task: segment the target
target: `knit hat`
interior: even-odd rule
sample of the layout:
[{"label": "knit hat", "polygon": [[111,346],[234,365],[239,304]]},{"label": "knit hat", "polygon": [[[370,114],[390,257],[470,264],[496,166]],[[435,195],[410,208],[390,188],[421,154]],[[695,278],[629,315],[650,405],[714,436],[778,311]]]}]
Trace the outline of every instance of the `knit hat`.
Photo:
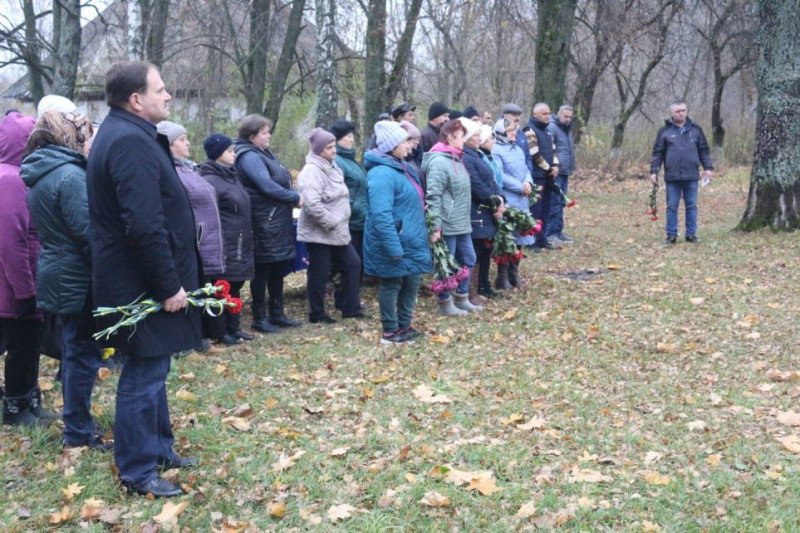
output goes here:
[{"label": "knit hat", "polygon": [[329,129],[330,132],[334,135],[336,140],[338,141],[350,133],[355,132],[356,128],[352,122],[345,120],[338,120],[333,123]]},{"label": "knit hat", "polygon": [[483,145],[488,139],[492,137],[493,133],[493,129],[488,125],[483,124],[480,128],[480,145]]},{"label": "knit hat", "polygon": [[322,128],[318,127],[313,129],[309,135],[309,141],[311,150],[315,155],[320,155],[326,146],[336,141],[336,137],[330,132]]},{"label": "knit hat", "polygon": [[508,103],[502,106],[502,114],[509,114],[522,115],[523,111],[521,107],[516,104],[512,103]]},{"label": "knit hat", "polygon": [[204,140],[203,145],[206,154],[209,160],[217,160],[233,143],[232,139],[222,134],[217,133],[213,133]]},{"label": "knit hat", "polygon": [[408,133],[408,138],[421,138],[421,133],[419,129],[415,125],[408,121],[403,120],[399,123],[402,128]]},{"label": "knit hat", "polygon": [[380,152],[388,153],[395,149],[398,145],[409,137],[408,132],[404,129],[398,123],[390,121],[383,121],[375,123],[374,130],[376,136],[377,148]]},{"label": "knit hat", "polygon": [[432,120],[443,115],[451,112],[447,106],[440,102],[433,102],[429,108],[428,113],[428,121]]},{"label": "knit hat", "polygon": [[463,114],[460,110],[452,109],[451,108],[449,116],[449,120],[455,120],[460,118],[464,115]]},{"label": "knit hat", "polygon": [[472,119],[474,117],[478,117],[479,113],[477,109],[473,106],[468,106],[464,109],[463,114],[463,116],[468,119]]},{"label": "knit hat", "polygon": [[182,125],[169,121],[162,121],[157,124],[157,132],[164,135],[168,138],[170,145],[182,135],[187,134],[187,130]]},{"label": "knit hat", "polygon": [[72,113],[76,111],[76,105],[70,100],[65,97],[59,95],[51,94],[43,97],[39,102],[37,108],[37,116],[40,117],[47,111],[54,110],[63,113]]},{"label": "knit hat", "polygon": [[507,131],[511,130],[511,127],[515,125],[514,121],[508,119],[500,118],[495,124],[494,128],[494,132],[501,134],[505,136]]},{"label": "knit hat", "polygon": [[458,119],[464,127],[466,131],[464,138],[466,140],[470,139],[480,131],[480,124],[476,122],[462,116],[458,118]]}]

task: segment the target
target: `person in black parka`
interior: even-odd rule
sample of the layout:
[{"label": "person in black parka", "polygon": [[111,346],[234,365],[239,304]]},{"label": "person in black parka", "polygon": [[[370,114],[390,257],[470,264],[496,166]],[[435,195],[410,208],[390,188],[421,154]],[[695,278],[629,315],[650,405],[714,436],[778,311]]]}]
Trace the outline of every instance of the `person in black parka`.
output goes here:
[{"label": "person in black parka", "polygon": [[[87,165],[87,188],[92,239],[92,283],[95,306],[115,307],[129,304],[143,295],[163,302],[163,310],[149,316],[134,329],[122,331],[110,340],[127,354],[118,383],[114,432],[115,463],[122,482],[133,491],[158,497],[178,496],[183,492],[180,486],[157,475],[157,468],[179,468],[195,463],[193,459],[179,457],[173,449],[174,440],[169,419],[166,385],[172,355],[199,347],[201,343],[200,311],[187,306],[187,292],[198,289],[201,279],[194,220],[188,197],[176,173],[167,138],[157,133],[156,123],[167,118],[170,96],[155,66],[142,60],[114,63],[106,75],[106,100],[111,109],[96,136]],[[120,318],[112,314],[109,320],[100,320],[99,327],[106,327]]]},{"label": "person in black parka", "polygon": [[[221,277],[230,283],[230,294],[238,298],[244,283],[254,277],[253,239],[250,196],[238,179],[236,171],[233,167],[235,160],[233,141],[227,136],[215,133],[205,139],[204,147],[208,160],[197,168],[198,173],[216,189],[224,246],[226,270]],[[232,313],[226,310],[225,315],[225,328],[228,335],[244,340],[252,340],[254,336],[241,330],[239,313]]]},{"label": "person in black parka", "polygon": [[[297,327],[300,322],[287,317],[284,310],[283,288],[285,276],[289,270],[296,253],[293,223],[293,208],[300,205],[300,194],[293,189],[291,175],[269,149],[271,141],[271,122],[263,116],[255,114],[246,116],[239,122],[238,137],[234,142],[236,155],[235,167],[241,182],[250,195],[254,242],[255,276],[250,284],[253,316],[252,328],[258,332],[273,333],[280,331],[279,327]],[[269,294],[269,321],[266,315],[266,294],[267,290]]]}]

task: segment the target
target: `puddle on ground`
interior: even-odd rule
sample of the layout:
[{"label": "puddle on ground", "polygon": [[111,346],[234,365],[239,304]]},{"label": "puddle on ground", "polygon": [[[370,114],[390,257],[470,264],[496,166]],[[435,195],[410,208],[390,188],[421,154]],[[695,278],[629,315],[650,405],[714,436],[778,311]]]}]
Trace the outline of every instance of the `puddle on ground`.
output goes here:
[{"label": "puddle on ground", "polygon": [[574,281],[583,282],[593,281],[597,279],[602,275],[607,273],[611,270],[603,268],[593,268],[589,269],[562,272],[557,274],[556,277],[567,279]]}]

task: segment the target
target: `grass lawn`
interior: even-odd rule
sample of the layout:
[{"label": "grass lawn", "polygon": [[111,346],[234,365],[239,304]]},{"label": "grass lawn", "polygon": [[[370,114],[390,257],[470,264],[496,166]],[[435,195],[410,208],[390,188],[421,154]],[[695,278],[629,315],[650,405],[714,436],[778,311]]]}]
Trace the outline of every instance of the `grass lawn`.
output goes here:
[{"label": "grass lawn", "polygon": [[[575,181],[571,187],[579,205],[568,211],[568,231],[577,243],[559,251],[531,255],[521,265],[527,287],[493,303],[480,315],[440,319],[433,297],[421,297],[415,325],[429,336],[413,346],[380,347],[375,288],[364,290],[375,319],[304,327],[210,355],[191,355],[174,362],[168,387],[179,454],[200,458],[201,466],[191,471],[165,473],[183,483],[189,494],[177,499],[152,501],[123,492],[112,475],[112,454],[90,452],[62,455],[59,426],[37,430],[0,429],[0,473],[3,489],[0,522],[2,531],[257,531],[283,530],[416,531],[510,531],[557,528],[567,531],[797,531],[800,527],[800,461],[799,414],[800,376],[798,311],[800,242],[796,234],[732,233],[745,205],[748,171],[728,172],[700,193],[700,244],[663,245],[663,189],[660,198],[661,221],[646,216],[649,182]],[[116,373],[97,382],[95,408],[101,425],[112,426]],[[43,358],[42,380],[48,405],[57,404],[61,386],[53,381],[56,365]],[[290,315],[305,317],[301,275],[288,278]]]}]

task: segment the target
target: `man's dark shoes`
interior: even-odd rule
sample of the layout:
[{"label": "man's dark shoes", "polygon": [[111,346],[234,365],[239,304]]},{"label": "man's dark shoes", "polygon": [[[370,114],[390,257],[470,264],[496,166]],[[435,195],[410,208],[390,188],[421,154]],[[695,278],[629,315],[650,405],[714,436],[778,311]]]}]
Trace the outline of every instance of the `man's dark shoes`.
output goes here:
[{"label": "man's dark shoes", "polygon": [[238,330],[234,335],[236,337],[244,341],[252,341],[254,338],[254,336],[242,330]]},{"label": "man's dark shoes", "polygon": [[665,240],[665,244],[669,245],[674,244],[676,244],[677,240],[677,236],[671,235],[669,235]]},{"label": "man's dark shoes", "polygon": [[63,447],[65,450],[83,447],[87,447],[89,450],[102,451],[113,451],[114,446],[113,441],[107,441],[103,439],[101,435],[95,435],[93,440],[89,443],[78,445],[73,445],[65,443]]},{"label": "man's dark shoes", "polygon": [[272,324],[265,318],[254,319],[251,325],[251,329],[258,332],[265,333],[277,333],[281,331],[278,327]]},{"label": "man's dark shoes", "polygon": [[280,314],[270,318],[270,323],[276,326],[281,327],[297,327],[303,324],[299,321],[293,320],[284,314]]},{"label": "man's dark shoes", "polygon": [[323,315],[319,317],[317,317],[309,318],[309,322],[313,323],[334,324],[337,322],[337,321],[328,315]]},{"label": "man's dark shoes", "polygon": [[129,489],[141,495],[146,495],[150,494],[155,498],[168,498],[182,495],[183,491],[180,486],[160,477],[157,476],[147,482],[138,484],[133,484],[123,483]]},{"label": "man's dark shoes", "polygon": [[233,335],[225,334],[221,338],[217,339],[217,342],[228,346],[239,344],[242,340],[238,337]]},{"label": "man's dark shoes", "polygon": [[371,319],[371,315],[359,311],[359,312],[352,314],[346,315],[342,314],[342,318],[347,319]]},{"label": "man's dark shoes", "polygon": [[693,235],[687,235],[685,238],[686,242],[693,243],[697,243],[701,242],[699,238],[697,236]]},{"label": "man's dark shoes", "polygon": [[192,468],[198,464],[198,459],[189,457],[183,457],[175,455],[174,457],[169,460],[165,461],[159,462],[159,467],[163,470],[177,469],[188,468]]}]

